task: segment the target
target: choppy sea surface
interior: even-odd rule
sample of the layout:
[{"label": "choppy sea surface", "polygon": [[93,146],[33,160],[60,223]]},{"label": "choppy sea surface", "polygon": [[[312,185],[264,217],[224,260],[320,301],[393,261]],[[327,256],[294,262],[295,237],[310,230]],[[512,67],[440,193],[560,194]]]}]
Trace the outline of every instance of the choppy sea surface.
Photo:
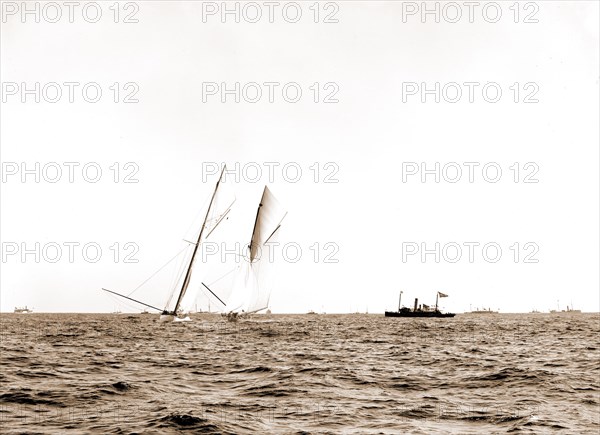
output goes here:
[{"label": "choppy sea surface", "polygon": [[158,315],[38,314],[1,314],[0,426],[2,433],[180,433],[393,433],[436,434],[550,433],[597,435],[600,431],[600,314],[459,315],[452,319],[418,319],[386,318],[382,315],[258,315],[232,324],[215,315],[197,314],[189,323],[158,323]]}]

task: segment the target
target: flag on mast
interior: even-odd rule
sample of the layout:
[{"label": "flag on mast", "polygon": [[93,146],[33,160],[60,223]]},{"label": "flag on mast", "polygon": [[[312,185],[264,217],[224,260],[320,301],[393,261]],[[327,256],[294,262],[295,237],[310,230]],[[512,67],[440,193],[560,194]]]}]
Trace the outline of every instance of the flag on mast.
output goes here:
[{"label": "flag on mast", "polygon": [[439,297],[443,298],[444,297],[448,297],[448,295],[441,292],[438,292]]}]

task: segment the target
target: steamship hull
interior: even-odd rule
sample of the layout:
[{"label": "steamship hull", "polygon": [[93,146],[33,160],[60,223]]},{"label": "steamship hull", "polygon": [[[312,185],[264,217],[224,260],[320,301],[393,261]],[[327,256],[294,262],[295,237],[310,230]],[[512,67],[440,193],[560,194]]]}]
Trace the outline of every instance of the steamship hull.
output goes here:
[{"label": "steamship hull", "polygon": [[385,317],[408,317],[431,318],[433,317],[438,318],[448,318],[455,317],[455,313],[442,313],[438,311],[424,312],[426,311],[406,311],[402,312],[392,311],[385,311]]}]

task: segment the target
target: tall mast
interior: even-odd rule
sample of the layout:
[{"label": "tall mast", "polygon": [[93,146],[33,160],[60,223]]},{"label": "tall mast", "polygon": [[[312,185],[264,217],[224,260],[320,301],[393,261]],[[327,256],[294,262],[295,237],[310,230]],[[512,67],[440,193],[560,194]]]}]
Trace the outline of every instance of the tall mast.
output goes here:
[{"label": "tall mast", "polygon": [[403,291],[401,290],[399,294],[399,299],[398,312],[400,312],[401,308],[401,298]]},{"label": "tall mast", "polygon": [[173,313],[176,314],[185,293],[189,284],[191,276],[192,266],[197,252],[201,242],[202,237],[211,208],[224,172],[226,167],[224,166],[222,170],[218,181],[217,182],[207,210],[196,244],[194,248],[181,290],[174,308]]}]

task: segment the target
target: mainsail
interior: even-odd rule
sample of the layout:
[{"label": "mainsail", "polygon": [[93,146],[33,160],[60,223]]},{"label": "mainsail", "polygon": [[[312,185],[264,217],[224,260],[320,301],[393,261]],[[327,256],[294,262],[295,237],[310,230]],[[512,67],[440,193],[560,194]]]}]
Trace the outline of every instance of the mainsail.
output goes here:
[{"label": "mainsail", "polygon": [[262,310],[268,307],[271,289],[268,270],[274,259],[271,254],[274,242],[286,212],[266,185],[258,209],[250,243],[247,248],[248,252],[238,271],[231,294],[224,310],[231,313],[250,313]]}]

